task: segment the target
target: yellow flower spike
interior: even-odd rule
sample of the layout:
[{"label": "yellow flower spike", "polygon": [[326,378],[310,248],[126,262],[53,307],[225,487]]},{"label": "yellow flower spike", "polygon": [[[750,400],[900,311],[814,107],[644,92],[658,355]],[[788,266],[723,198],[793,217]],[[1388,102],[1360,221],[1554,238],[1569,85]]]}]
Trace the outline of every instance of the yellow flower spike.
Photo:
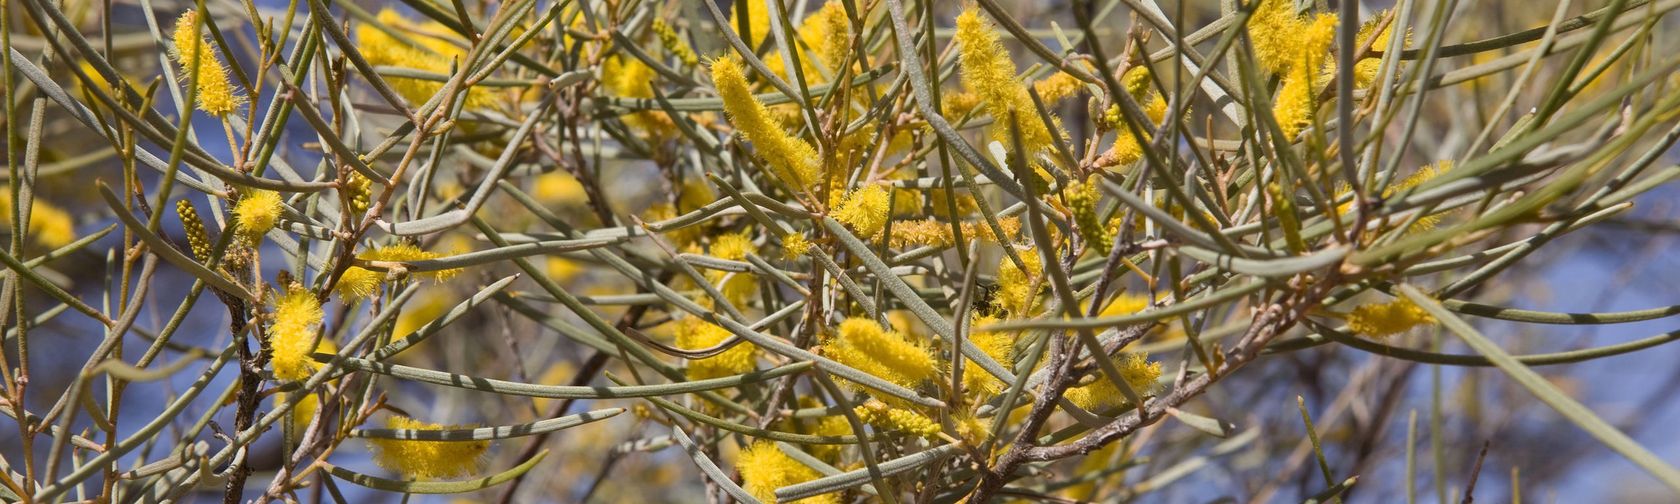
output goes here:
[{"label": "yellow flower spike", "polygon": [[[755,498],[766,504],[774,504],[778,502],[774,491],[778,488],[817,479],[822,476],[818,471],[795,460],[783,452],[771,441],[760,440],[755,442],[742,452],[735,465],[741,476],[743,489]],[[836,493],[830,493],[809,498],[801,501],[816,504],[840,504],[840,496]]]},{"label": "yellow flower spike", "polygon": [[678,35],[673,27],[663,20],[657,18],[652,21],[650,28],[655,34],[668,53],[675,57],[684,64],[691,67],[697,65],[698,57],[690,46]]},{"label": "yellow flower spike", "polygon": [[[1006,255],[1000,259],[997,275],[999,289],[996,295],[997,304],[1006,311],[1010,318],[1020,318],[1028,316],[1031,306],[1037,297],[1037,293],[1045,287],[1040,281],[1044,271],[1041,257],[1037,248],[1017,249],[1017,254],[1028,271],[1023,271]],[[1033,284],[1039,284],[1035,290]]]},{"label": "yellow flower spike", "polygon": [[296,381],[305,379],[316,370],[316,366],[311,354],[317,349],[331,344],[323,339],[317,344],[318,327],[325,315],[315,295],[307,289],[299,287],[290,287],[285,294],[276,299],[273,310],[274,321],[267,333],[274,375],[281,380]]},{"label": "yellow flower spike", "polygon": [[845,224],[856,232],[860,238],[869,239],[881,233],[889,217],[889,190],[882,184],[871,184],[859,189],[847,193],[833,215],[835,219]]},{"label": "yellow flower spike", "polygon": [[[809,83],[824,83],[838,71],[837,65],[844,60],[849,50],[849,22],[842,3],[838,1],[830,1],[798,23],[790,34],[799,40],[799,56],[804,77]],[[765,60],[766,66],[776,75],[785,79],[791,79],[793,75],[786,71],[786,64],[778,52],[773,51]],[[753,21],[758,22],[761,13],[767,13],[767,6],[755,2],[752,13]],[[754,37],[759,39],[759,28],[754,25]],[[766,21],[764,28],[768,31],[769,25]]]},{"label": "yellow flower spike", "polygon": [[[378,248],[361,257],[362,259],[374,261],[387,261],[406,262],[437,259],[444,256],[438,253],[423,250],[414,245],[406,243],[401,243]],[[436,282],[441,282],[449,279],[462,272],[461,267],[441,270],[420,272],[414,274]]]},{"label": "yellow flower spike", "polygon": [[[1106,256],[1112,244],[1105,225],[1098,216],[1098,206],[1101,196],[1098,186],[1100,182],[1100,175],[1093,174],[1087,182],[1075,182],[1068,187],[1065,193],[1067,206],[1073,217],[1076,232],[1085,243],[1087,248],[1102,256]],[[1123,131],[1121,135],[1129,135]]]},{"label": "yellow flower spike", "polygon": [[821,168],[821,161],[814,147],[804,141],[789,134],[771,115],[767,107],[754,96],[748,86],[744,69],[738,57],[730,55],[712,62],[711,73],[728,117],[747,140],[753,143],[759,157],[765,161],[772,173],[797,190],[806,190],[818,182]]},{"label": "yellow flower spike", "polygon": [[805,256],[810,250],[811,244],[803,233],[792,232],[785,235],[782,240],[783,253],[784,259],[792,261]]},{"label": "yellow flower spike", "polygon": [[908,409],[894,408],[879,400],[871,399],[856,407],[854,411],[862,421],[881,429],[901,432],[927,438],[935,437],[941,430],[940,425],[932,419],[924,415]]},{"label": "yellow flower spike", "polygon": [[[1015,362],[1014,333],[994,331],[971,330],[966,338],[984,353],[1006,368],[1012,368]],[[963,378],[963,387],[976,402],[980,402],[1002,391],[1007,384],[971,363],[965,366]],[[995,317],[975,315],[968,326],[972,328],[988,326],[998,321]]]},{"label": "yellow flower spike", "polygon": [[191,252],[199,261],[207,261],[213,250],[208,234],[195,208],[186,199],[177,201],[176,209],[189,243]]},{"label": "yellow flower spike", "polygon": [[[379,285],[392,276],[394,272],[383,272],[357,266],[350,266],[341,277],[334,289],[346,302],[353,302],[370,296],[377,291]],[[369,261],[407,262],[436,259],[441,258],[441,254],[423,250],[412,244],[400,243],[374,249],[358,256],[360,260]],[[462,272],[460,267],[441,270],[418,272],[412,274],[437,282],[443,282]]]},{"label": "yellow flower spike", "polygon": [[[831,77],[839,71],[838,65],[847,58],[850,48],[850,21],[846,14],[843,2],[836,0],[830,0],[804,20],[797,31],[801,39],[821,61],[822,66],[828,70]],[[817,74],[807,72],[807,79]],[[818,80],[827,80],[818,75]]]},{"label": "yellow flower spike", "polygon": [[[709,357],[689,360],[686,376],[691,380],[699,380],[730,376],[752,371],[755,367],[756,346],[749,342],[741,342],[725,351]],[[676,347],[691,351],[711,348],[729,339],[733,334],[726,329],[695,317],[688,317],[676,322]]]},{"label": "yellow flower spike", "polygon": [[[1162,363],[1149,361],[1146,355],[1139,353],[1131,353],[1113,358],[1114,365],[1120,372],[1121,378],[1130,388],[1141,396],[1147,396],[1154,389],[1162,371]],[[1070,389],[1066,392],[1065,397],[1083,409],[1097,411],[1122,405],[1126,400],[1114,383],[1104,376],[1099,369],[1096,373],[1096,381],[1087,385]]]},{"label": "yellow flower spike", "polygon": [[[730,27],[736,30],[750,48],[757,50],[771,33],[770,26],[770,17],[766,1],[744,0],[732,4],[732,11],[729,23]],[[738,22],[743,8],[747,9],[748,32],[743,33]],[[749,1],[751,5],[746,5]]]},{"label": "yellow flower spike", "polygon": [[888,330],[869,318],[848,318],[840,324],[837,335],[823,348],[829,357],[840,363],[901,386],[912,387],[937,377],[940,370],[939,361],[926,349],[907,340],[903,334]]},{"label": "yellow flower spike", "polygon": [[1433,316],[1406,298],[1398,298],[1393,301],[1385,303],[1369,303],[1358,306],[1346,316],[1348,328],[1357,333],[1375,337],[1386,337],[1405,332],[1417,326],[1433,324],[1437,322]]},{"label": "yellow flower spike", "polygon": [[[489,440],[450,441],[368,438],[367,442],[378,464],[409,479],[428,480],[466,476],[477,473],[490,444]],[[431,431],[475,427],[470,425],[443,425],[419,421],[408,417],[394,415],[387,419],[386,427],[392,429],[421,430]]]},{"label": "yellow flower spike", "polygon": [[1014,63],[1000,42],[996,28],[989,21],[982,19],[978,6],[969,6],[956,18],[956,31],[953,40],[960,45],[959,61],[963,85],[978,96],[982,105],[994,121],[994,138],[1010,146],[1012,142],[1009,126],[1012,112],[1021,138],[1021,144],[1028,155],[1046,151],[1053,143],[1052,133],[1038,116],[1036,107],[1022,82],[1017,77]]},{"label": "yellow flower spike", "polygon": [[282,208],[282,200],[278,192],[265,190],[251,190],[243,193],[233,210],[238,226],[239,234],[248,244],[255,245],[274,227],[279,218]]},{"label": "yellow flower spike", "polygon": [[[921,219],[894,222],[890,246],[896,248],[921,245],[945,248],[955,244],[950,223],[933,219]],[[991,243],[1002,243],[1019,232],[1020,222],[1018,216],[1000,217],[997,222],[1006,235],[1004,240],[999,240],[991,226],[984,222],[963,222],[959,225],[965,240],[978,240]]]},{"label": "yellow flower spike", "polygon": [[1311,120],[1317,106],[1316,93],[1323,84],[1318,77],[1334,38],[1337,16],[1326,14],[1317,17],[1306,29],[1302,37],[1301,45],[1296,48],[1296,60],[1289,68],[1274,104],[1274,115],[1286,139],[1292,141]]},{"label": "yellow flower spike", "polygon": [[[191,80],[197,91],[196,105],[199,110],[221,117],[234,110],[243,103],[243,97],[238,94],[229,79],[226,69],[216,54],[216,49],[204,41],[209,29],[198,27],[197,11],[189,10],[180,16],[172,33],[173,48],[171,55],[181,69],[181,76]],[[193,74],[195,64],[198,74]]]}]

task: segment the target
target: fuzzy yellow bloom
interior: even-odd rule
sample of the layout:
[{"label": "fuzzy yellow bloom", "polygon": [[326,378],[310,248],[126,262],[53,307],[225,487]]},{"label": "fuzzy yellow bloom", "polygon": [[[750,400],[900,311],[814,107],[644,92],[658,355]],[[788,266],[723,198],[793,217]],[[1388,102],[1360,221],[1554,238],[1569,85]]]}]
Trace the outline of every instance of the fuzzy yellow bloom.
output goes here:
[{"label": "fuzzy yellow bloom", "polygon": [[[216,54],[216,49],[204,41],[209,29],[198,27],[197,11],[188,10],[179,17],[172,34],[173,48],[171,55],[181,69],[182,77],[190,80],[197,91],[196,105],[199,110],[219,116],[229,113],[243,103],[243,98],[236,91],[229,78],[227,71]],[[198,67],[195,76],[194,66]]]},{"label": "fuzzy yellow bloom", "polygon": [[[822,417],[815,422],[815,426],[811,429],[814,434],[822,436],[840,436],[854,434],[854,430],[848,420],[842,415],[831,415]],[[843,445],[808,445],[805,449],[812,455],[826,461],[834,461],[838,460]]]},{"label": "fuzzy yellow bloom", "polygon": [[399,338],[417,331],[435,319],[447,313],[454,306],[455,302],[445,289],[424,289],[408,303],[401,310],[393,327],[393,335]]},{"label": "fuzzy yellow bloom", "polygon": [[804,190],[819,182],[821,162],[814,147],[802,140],[791,135],[773,118],[765,105],[752,95],[740,60],[734,54],[714,61],[711,68],[712,77],[723,103],[725,112],[743,136],[753,144],[759,156],[769,165],[771,172],[795,189]]},{"label": "fuzzy yellow bloom", "polygon": [[[1409,175],[1393,183],[1383,190],[1382,194],[1384,198],[1392,197],[1398,192],[1416,187],[1452,169],[1453,165],[1453,160],[1441,160],[1434,163],[1421,167]],[[1434,214],[1420,217],[1407,231],[1414,233],[1433,229],[1445,215],[1439,214]],[[1338,213],[1344,215],[1352,210],[1353,204],[1352,200],[1338,205]],[[1338,186],[1336,192],[1338,198],[1347,194],[1350,190],[1345,183]]]},{"label": "fuzzy yellow bloom", "polygon": [[548,277],[556,282],[564,283],[569,281],[586,272],[585,266],[578,261],[564,257],[554,256],[550,256],[546,262],[546,272]]},{"label": "fuzzy yellow bloom", "polygon": [[870,184],[846,194],[834,214],[835,219],[851,228],[862,238],[867,240],[881,233],[889,217],[889,192],[885,186],[880,184]]},{"label": "fuzzy yellow bloom", "polygon": [[938,376],[940,369],[938,360],[926,349],[911,342],[901,333],[888,330],[869,318],[848,318],[841,323],[835,336],[824,347],[827,356],[840,363],[901,386],[912,387]]},{"label": "fuzzy yellow bloom", "polygon": [[[379,285],[389,277],[391,272],[383,272],[357,266],[350,266],[341,277],[334,289],[346,302],[352,302],[368,297],[376,291]],[[368,261],[406,262],[436,259],[443,256],[437,253],[423,250],[414,245],[406,243],[399,243],[374,249],[358,256],[359,260]],[[413,274],[437,282],[448,280],[461,272],[461,267],[440,270],[419,272]]]},{"label": "fuzzy yellow bloom", "polygon": [[1034,89],[1047,106],[1068,97],[1073,96],[1083,89],[1084,83],[1070,74],[1059,71],[1034,83]]},{"label": "fuzzy yellow bloom", "polygon": [[961,92],[947,91],[942,94],[941,114],[949,120],[954,121],[960,119],[979,107],[981,99],[979,95],[973,92],[965,91]]},{"label": "fuzzy yellow bloom", "polygon": [[[44,201],[38,196],[31,200],[30,220],[26,225],[28,236],[40,245],[52,248],[63,247],[75,240],[74,220],[68,212]],[[13,198],[9,186],[0,186],[0,225],[9,230],[13,217]]]},{"label": "fuzzy yellow bloom", "polygon": [[1274,107],[1274,115],[1286,139],[1293,140],[1303,127],[1310,123],[1317,106],[1316,93],[1325,83],[1318,78],[1334,39],[1337,16],[1327,14],[1318,16],[1306,29],[1295,54],[1296,58],[1289,68],[1278,93]]},{"label": "fuzzy yellow bloom", "polygon": [[[966,338],[980,350],[1006,368],[1011,368],[1014,364],[1014,352],[1015,334],[1010,332],[971,330]],[[963,386],[971,396],[981,400],[998,393],[1007,385],[997,378],[979,367],[970,363],[964,368]],[[969,324],[970,328],[987,326],[997,322],[996,317],[975,315]]]},{"label": "fuzzy yellow bloom", "polygon": [[[751,495],[766,504],[774,504],[778,502],[774,492],[777,488],[816,479],[822,476],[818,471],[795,460],[777,448],[774,442],[761,440],[755,442],[742,452],[735,465],[742,476],[742,487]],[[830,493],[809,498],[801,501],[816,504],[839,504],[840,500],[838,494]]]},{"label": "fuzzy yellow bloom", "polygon": [[679,195],[677,201],[677,210],[683,213],[692,212],[714,202],[719,199],[716,193],[703,177],[697,176],[684,177],[679,188]]},{"label": "fuzzy yellow bloom", "polygon": [[[427,480],[467,476],[478,472],[481,460],[489,448],[489,440],[449,441],[374,438],[368,438],[367,442],[377,464],[410,479]],[[459,426],[428,423],[402,416],[393,415],[387,419],[386,427],[392,429],[428,431],[468,428],[474,428],[469,425]]]},{"label": "fuzzy yellow bloom", "polygon": [[[891,234],[890,246],[897,248],[923,245],[944,248],[954,245],[955,241],[950,223],[930,218],[895,222]],[[1000,240],[990,225],[984,221],[964,222],[959,224],[964,240],[977,240],[993,243],[1003,243],[1020,231],[1020,222],[1018,217],[1010,216],[998,218],[998,226],[1005,234],[1005,238]]]},{"label": "fuzzy yellow bloom", "polygon": [[[289,421],[293,430],[300,436],[313,419],[320,406],[319,396],[315,393],[308,393],[291,409]],[[288,394],[284,392],[279,392],[274,395],[275,404],[281,404],[287,401]]]},{"label": "fuzzy yellow bloom", "polygon": [[[577,371],[575,365],[565,360],[557,360],[547,366],[534,381],[541,385],[562,385],[568,383]],[[536,397],[532,397],[532,404],[540,414],[546,414],[559,399]]]},{"label": "fuzzy yellow bloom", "polygon": [[1407,298],[1398,298],[1393,301],[1385,303],[1368,303],[1356,307],[1346,318],[1349,329],[1357,333],[1378,337],[1386,337],[1401,333],[1421,325],[1435,324],[1436,319]]},{"label": "fuzzy yellow bloom", "polygon": [[1107,306],[1100,311],[1098,317],[1108,317],[1134,314],[1142,311],[1150,306],[1150,302],[1147,296],[1129,293],[1122,293],[1112,298]]},{"label": "fuzzy yellow bloom", "polygon": [[[1369,88],[1376,80],[1384,60],[1389,59],[1386,53],[1383,58],[1367,57],[1356,63],[1354,73],[1356,88]],[[1356,44],[1362,44],[1367,40],[1371,40],[1373,33],[1381,23],[1392,11],[1387,9],[1378,14],[1374,18],[1363,23],[1357,33],[1355,38]],[[1393,24],[1391,21],[1380,34],[1376,34],[1372,47],[1372,51],[1379,52],[1387,52],[1392,41]],[[1411,38],[1409,32],[1401,43],[1403,48],[1410,47]]]},{"label": "fuzzy yellow bloom", "polygon": [[1036,107],[1022,82],[1016,76],[1015,65],[999,40],[999,34],[989,21],[982,19],[978,6],[969,6],[956,18],[956,31],[953,40],[961,45],[959,61],[962,81],[965,87],[974,92],[994,121],[993,137],[1007,145],[1013,144],[1009,128],[1012,113],[1020,133],[1021,144],[1029,156],[1046,150],[1053,144],[1052,132],[1038,116]]},{"label": "fuzzy yellow bloom", "polygon": [[991,424],[988,419],[982,419],[966,411],[963,411],[953,415],[952,420],[961,439],[970,446],[977,446],[991,438]]},{"label": "fuzzy yellow bloom", "polygon": [[896,431],[923,437],[933,437],[941,431],[940,425],[935,421],[927,416],[912,410],[892,407],[879,400],[871,399],[854,408],[854,412],[864,422],[883,430]]},{"label": "fuzzy yellow bloom", "polygon": [[[406,19],[391,8],[385,8],[375,16],[378,22],[405,35],[412,44],[399,39],[371,24],[359,24],[355,31],[359,49],[370,64],[406,68],[436,74],[449,74],[453,65],[458,63],[467,53],[465,42],[446,26],[435,21],[419,23]],[[414,107],[423,104],[443,89],[444,82],[405,77],[385,76],[384,80]],[[486,108],[495,104],[495,96],[489,87],[472,87],[462,98],[469,109]]]},{"label": "fuzzy yellow bloom", "polygon": [[998,290],[995,300],[1010,318],[1021,318],[1029,315],[1029,311],[1037,297],[1038,292],[1045,287],[1041,281],[1044,272],[1042,259],[1037,248],[1031,248],[1016,251],[1027,271],[1023,271],[1019,266],[1006,255],[1000,259],[997,275]]},{"label": "fuzzy yellow bloom", "polygon": [[286,293],[275,300],[273,311],[274,321],[267,333],[274,374],[278,379],[293,381],[306,379],[317,367],[311,355],[325,340],[317,343],[318,327],[325,315],[315,295],[307,289],[292,286]]},{"label": "fuzzy yellow bloom", "polygon": [[1248,23],[1247,28],[1256,59],[1262,68],[1271,73],[1281,72],[1292,65],[1296,57],[1300,34],[1305,27],[1305,22],[1295,13],[1294,0],[1260,0],[1260,4],[1254,12]]},{"label": "fuzzy yellow bloom", "polygon": [[[617,96],[632,98],[655,98],[653,87],[657,75],[651,67],[635,57],[609,57],[603,64],[601,71],[603,88]],[[649,144],[658,144],[675,132],[675,125],[671,118],[662,111],[649,110],[629,113],[623,117],[624,124],[647,135]]]},{"label": "fuzzy yellow bloom", "polygon": [[806,255],[809,251],[812,245],[803,233],[793,232],[784,235],[782,241],[784,259],[795,260]]},{"label": "fuzzy yellow bloom", "polygon": [[536,177],[532,195],[539,201],[547,205],[583,206],[588,202],[587,193],[579,180],[570,174],[559,170]]},{"label": "fuzzy yellow bloom", "polygon": [[[725,351],[709,357],[689,360],[686,374],[691,381],[730,376],[752,371],[755,366],[756,347],[751,342],[741,342]],[[676,322],[676,347],[691,351],[711,348],[729,339],[733,334],[726,329],[695,317],[688,317]]]},{"label": "fuzzy yellow bloom", "polygon": [[[687,248],[694,244],[706,229],[700,226],[689,226],[666,231],[662,234],[679,248]],[[678,216],[677,208],[672,204],[667,202],[659,202],[650,206],[642,212],[640,216],[642,220],[652,223],[671,219]]]},{"label": "fuzzy yellow bloom", "polygon": [[[706,280],[715,286],[732,305],[743,306],[751,302],[753,297],[757,293],[758,283],[754,275],[743,272],[733,272],[717,270],[710,270],[705,273]],[[745,261],[747,254],[757,254],[757,249],[750,236],[750,229],[739,233],[725,234],[717,237],[711,245],[710,253],[713,257],[733,261]]]},{"label": "fuzzy yellow bloom", "polygon": [[350,266],[341,276],[333,288],[334,292],[346,303],[352,303],[372,296],[386,277],[384,273],[356,266]]},{"label": "fuzzy yellow bloom", "polygon": [[240,237],[250,244],[257,244],[264,235],[274,227],[280,216],[282,208],[282,200],[278,192],[265,190],[251,190],[243,193],[233,210],[238,226]]},{"label": "fuzzy yellow bloom", "polygon": [[[1156,382],[1162,372],[1161,363],[1149,361],[1146,355],[1139,353],[1130,353],[1123,356],[1117,356],[1112,360],[1128,387],[1142,396],[1147,396],[1155,388]],[[1097,411],[1125,404],[1126,400],[1114,383],[1098,370],[1095,382],[1079,387],[1071,388],[1066,392],[1065,397],[1083,409]]]},{"label": "fuzzy yellow bloom", "polygon": [[[1441,160],[1436,163],[1424,166],[1384,191],[1384,197],[1392,196],[1399,191],[1414,188],[1452,169],[1453,165],[1453,160]],[[1407,230],[1414,233],[1433,229],[1441,220],[1443,215],[1438,213],[1422,217]]]}]

